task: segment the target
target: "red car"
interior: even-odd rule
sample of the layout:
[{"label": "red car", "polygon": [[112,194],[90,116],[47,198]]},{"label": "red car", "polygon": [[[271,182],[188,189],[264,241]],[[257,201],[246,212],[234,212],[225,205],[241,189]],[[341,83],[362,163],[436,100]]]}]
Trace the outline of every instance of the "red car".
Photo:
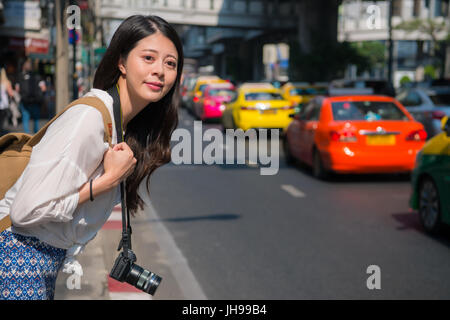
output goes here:
[{"label": "red car", "polygon": [[194,110],[195,114],[199,119],[203,120],[216,118],[221,118],[222,114],[225,109],[224,103],[229,102],[236,94],[236,89],[234,85],[228,82],[222,83],[213,83],[205,85],[202,89],[202,96],[194,100]]},{"label": "red car", "polygon": [[294,116],[287,130],[284,141],[284,149],[288,162],[299,160],[313,167],[313,172],[316,177],[325,178],[329,172],[342,173],[374,173],[411,172],[414,168],[416,156],[425,143],[427,135],[422,124],[414,120],[405,108],[395,99],[390,97],[371,95],[361,96],[318,97],[313,100]]}]

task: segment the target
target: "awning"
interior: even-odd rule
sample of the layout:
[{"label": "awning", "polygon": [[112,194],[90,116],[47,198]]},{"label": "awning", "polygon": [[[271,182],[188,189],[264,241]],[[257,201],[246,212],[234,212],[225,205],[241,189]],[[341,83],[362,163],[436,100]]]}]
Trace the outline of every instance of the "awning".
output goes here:
[{"label": "awning", "polygon": [[49,41],[45,39],[28,38],[14,37],[10,37],[9,41],[8,50],[18,50],[25,51],[26,54],[34,54],[32,53],[41,54],[48,54],[49,50]]}]

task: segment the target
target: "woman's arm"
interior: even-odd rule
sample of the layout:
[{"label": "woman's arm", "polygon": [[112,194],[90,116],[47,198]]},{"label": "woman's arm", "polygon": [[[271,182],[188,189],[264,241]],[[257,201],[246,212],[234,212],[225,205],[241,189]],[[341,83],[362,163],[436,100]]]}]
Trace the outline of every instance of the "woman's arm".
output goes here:
[{"label": "woman's arm", "polygon": [[[105,192],[106,192],[114,187],[114,185],[110,178],[108,178],[108,176],[103,175],[97,179],[93,180],[92,187],[94,200],[99,195]],[[78,206],[84,203],[89,200],[90,200],[90,183],[89,181],[86,183],[80,188],[79,193],[79,197]]]},{"label": "woman's arm", "polygon": [[[77,208],[80,195],[80,191],[104,159],[106,152],[108,148],[104,141],[104,127],[101,113],[94,108],[80,105],[71,108],[65,112],[48,128],[46,133],[39,143],[34,147],[28,164],[15,186],[14,196],[9,210],[14,227],[31,227],[50,222],[67,222],[73,218],[73,213]],[[103,191],[110,187],[109,183],[101,183],[110,181],[111,176],[107,175],[108,179],[103,178],[95,184],[97,191]]]},{"label": "woman's arm", "polygon": [[[136,164],[136,160],[133,155],[132,151],[126,143],[121,143],[105,152],[103,162],[105,173],[97,179],[93,180],[92,188],[93,197],[95,201],[96,196],[116,187],[119,183],[127,178],[133,171]],[[79,189],[79,195],[78,206],[84,203],[90,199],[90,180]]]},{"label": "woman's arm", "polygon": [[10,98],[13,98],[14,96],[14,90],[13,90],[11,82],[8,80],[6,83],[6,89],[8,94]]}]

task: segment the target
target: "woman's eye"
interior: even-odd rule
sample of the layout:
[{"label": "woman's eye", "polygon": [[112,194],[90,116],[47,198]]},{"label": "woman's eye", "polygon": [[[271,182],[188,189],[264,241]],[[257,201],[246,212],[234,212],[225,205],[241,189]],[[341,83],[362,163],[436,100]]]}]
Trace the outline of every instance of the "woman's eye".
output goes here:
[{"label": "woman's eye", "polygon": [[147,61],[151,61],[154,60],[152,56],[146,56],[143,58]]},{"label": "woman's eye", "polygon": [[176,68],[177,64],[175,63],[177,62],[169,61],[167,62],[170,67],[175,68]]}]

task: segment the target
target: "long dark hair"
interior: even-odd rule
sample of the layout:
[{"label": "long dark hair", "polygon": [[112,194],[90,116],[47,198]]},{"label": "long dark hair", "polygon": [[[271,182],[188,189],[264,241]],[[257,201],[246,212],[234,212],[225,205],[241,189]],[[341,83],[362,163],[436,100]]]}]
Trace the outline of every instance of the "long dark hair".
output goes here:
[{"label": "long dark hair", "polygon": [[160,100],[148,105],[128,123],[124,141],[131,147],[137,162],[135,170],[126,180],[126,192],[127,206],[133,215],[139,208],[143,209],[143,201],[137,193],[141,181],[146,178],[147,191],[149,192],[150,175],[159,167],[171,160],[170,140],[171,136],[178,124],[178,114],[177,110],[180,99],[179,90],[184,58],[181,40],[173,27],[163,19],[157,16],[149,16],[135,15],[129,17],[121,23],[114,35],[107,50],[96,71],[93,86],[98,89],[107,90],[116,84],[121,74],[118,65],[120,57],[125,61],[127,56],[140,40],[159,31],[163,35],[172,41],[178,53],[177,74],[175,83],[169,92]]}]

